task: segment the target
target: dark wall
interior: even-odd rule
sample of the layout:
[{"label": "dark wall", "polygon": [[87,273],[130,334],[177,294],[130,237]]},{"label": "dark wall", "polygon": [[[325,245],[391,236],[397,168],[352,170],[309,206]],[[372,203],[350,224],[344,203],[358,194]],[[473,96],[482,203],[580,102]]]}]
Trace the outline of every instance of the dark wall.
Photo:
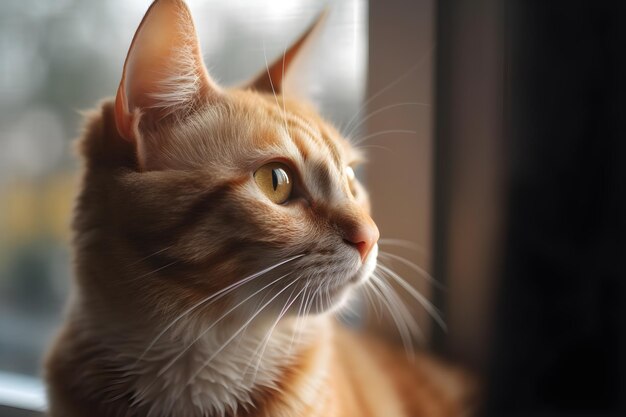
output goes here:
[{"label": "dark wall", "polygon": [[[481,369],[485,378],[485,414],[492,416],[609,416],[626,415],[626,252],[625,241],[626,93],[625,37],[626,17],[624,2],[512,0],[438,1],[437,17],[436,166],[435,222],[436,272],[453,289],[456,281],[468,278],[466,272],[454,273],[462,257],[455,253],[450,241],[463,241],[468,249],[485,243],[487,230],[475,227],[476,234],[455,228],[454,213],[472,211],[471,198],[459,198],[467,193],[466,183],[487,186],[484,214],[474,212],[466,223],[483,222],[495,214],[500,219],[491,240],[499,243],[485,260],[490,277],[475,277],[477,281],[491,280],[489,306],[484,307],[484,331],[471,346],[481,348],[472,352],[451,343],[448,336],[440,333],[438,346],[441,352]],[[438,301],[452,317],[460,317],[461,326],[476,327],[452,297],[443,297]],[[480,172],[479,158],[497,165],[498,182],[489,182]],[[476,133],[476,123],[486,123],[493,128],[484,135]],[[473,137],[478,137],[473,151],[465,144]],[[459,176],[457,166],[474,167]],[[495,22],[495,29],[484,30]]]},{"label": "dark wall", "polygon": [[497,320],[494,354],[491,364],[490,409],[494,415],[516,412],[575,412],[590,415],[625,415],[624,394],[626,347],[624,343],[624,283],[626,279],[623,241],[624,207],[620,201],[624,184],[624,79],[624,13],[620,2],[544,1],[510,1],[505,7],[507,49],[505,53],[506,116],[505,133],[508,167],[505,255],[495,313]]}]

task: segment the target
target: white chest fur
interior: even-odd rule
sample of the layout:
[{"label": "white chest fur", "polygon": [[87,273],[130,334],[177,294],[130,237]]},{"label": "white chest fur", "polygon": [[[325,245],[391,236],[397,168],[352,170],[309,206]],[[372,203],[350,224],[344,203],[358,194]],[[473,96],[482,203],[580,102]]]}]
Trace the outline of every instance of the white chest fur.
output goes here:
[{"label": "white chest fur", "polygon": [[[319,335],[328,324],[326,318],[307,318],[306,323],[287,320],[274,328],[261,331],[247,329],[234,337],[232,329],[217,329],[205,335],[190,346],[187,341],[163,338],[146,352],[144,343],[139,346],[128,345],[123,348],[129,357],[140,358],[126,364],[120,382],[133,392],[134,406],[147,410],[147,417],[173,416],[181,417],[220,416],[234,414],[239,410],[253,407],[254,393],[272,391],[279,393],[279,383],[285,369],[295,364],[301,351],[318,339]],[[315,402],[316,396],[326,376],[326,368],[321,364],[315,367],[315,372],[300,380],[299,395],[295,402],[291,401],[294,408],[302,408]],[[298,332],[296,326],[304,331]]]}]

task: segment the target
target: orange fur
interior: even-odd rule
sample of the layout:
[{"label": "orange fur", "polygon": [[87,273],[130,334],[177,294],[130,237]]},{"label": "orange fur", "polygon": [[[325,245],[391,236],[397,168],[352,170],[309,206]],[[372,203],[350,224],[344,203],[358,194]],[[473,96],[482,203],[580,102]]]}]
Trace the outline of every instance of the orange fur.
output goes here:
[{"label": "orange fur", "polygon": [[[153,4],[132,44],[127,62],[142,62],[125,70],[115,103],[107,100],[89,117],[79,148],[84,162],[82,186],[76,204],[73,221],[76,280],[65,323],[49,353],[45,366],[52,417],[159,416],[337,417],[358,416],[465,416],[470,385],[465,375],[419,353],[413,362],[391,347],[341,328],[332,320],[332,313],[356,287],[368,280],[376,261],[378,231],[370,216],[368,196],[361,184],[347,175],[345,168],[362,158],[338,132],[307,105],[269,92],[262,82],[250,88],[226,90],[213,85],[203,66],[194,68],[200,76],[169,78],[166,84],[152,77],[146,85],[137,69],[156,62],[169,70],[153,74],[176,74],[171,48],[193,54],[189,62],[197,66],[198,48],[190,16],[182,0],[159,0]],[[257,187],[252,174],[267,161],[280,161],[293,172],[293,197],[284,205],[273,204]],[[199,85],[181,87],[186,95],[180,100],[171,99],[176,87],[191,80]],[[160,24],[159,43],[152,39],[155,21]],[[290,50],[290,61],[304,40]]]}]

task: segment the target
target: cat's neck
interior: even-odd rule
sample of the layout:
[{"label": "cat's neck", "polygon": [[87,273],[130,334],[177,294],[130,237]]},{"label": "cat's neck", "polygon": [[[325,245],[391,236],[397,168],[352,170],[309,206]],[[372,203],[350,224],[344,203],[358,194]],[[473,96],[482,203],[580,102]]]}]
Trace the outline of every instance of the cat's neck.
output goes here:
[{"label": "cat's neck", "polygon": [[[287,320],[271,329],[249,329],[235,336],[232,329],[217,328],[191,343],[183,338],[162,336],[159,341],[146,350],[146,338],[140,343],[119,339],[118,343],[109,339],[107,349],[114,349],[116,358],[108,367],[116,368],[116,381],[109,380],[105,384],[117,383],[126,392],[119,392],[115,395],[133,399],[133,407],[142,411],[137,415],[156,416],[219,416],[324,415],[324,392],[328,391],[328,369],[332,354],[332,319],[328,316],[316,316],[298,322],[294,319]],[[296,326],[306,331],[293,333]]]}]

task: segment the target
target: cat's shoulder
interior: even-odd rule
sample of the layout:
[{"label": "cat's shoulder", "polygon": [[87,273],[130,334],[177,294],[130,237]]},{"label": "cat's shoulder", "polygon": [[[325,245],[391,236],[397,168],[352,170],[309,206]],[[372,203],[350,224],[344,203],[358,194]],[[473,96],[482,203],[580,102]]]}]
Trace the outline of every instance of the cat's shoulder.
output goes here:
[{"label": "cat's shoulder", "polygon": [[[360,358],[361,364],[352,371],[361,374],[365,368],[363,356],[367,356],[368,366],[375,369],[379,373],[378,380],[387,382],[392,388],[395,396],[400,403],[405,415],[416,417],[424,416],[433,417],[471,416],[478,394],[478,383],[475,377],[467,371],[425,351],[418,351],[407,353],[403,346],[382,339],[374,335],[343,329],[337,331],[337,348],[343,351],[343,358]],[[368,381],[365,383],[366,391],[370,387],[372,396],[378,396],[380,388]]]}]

